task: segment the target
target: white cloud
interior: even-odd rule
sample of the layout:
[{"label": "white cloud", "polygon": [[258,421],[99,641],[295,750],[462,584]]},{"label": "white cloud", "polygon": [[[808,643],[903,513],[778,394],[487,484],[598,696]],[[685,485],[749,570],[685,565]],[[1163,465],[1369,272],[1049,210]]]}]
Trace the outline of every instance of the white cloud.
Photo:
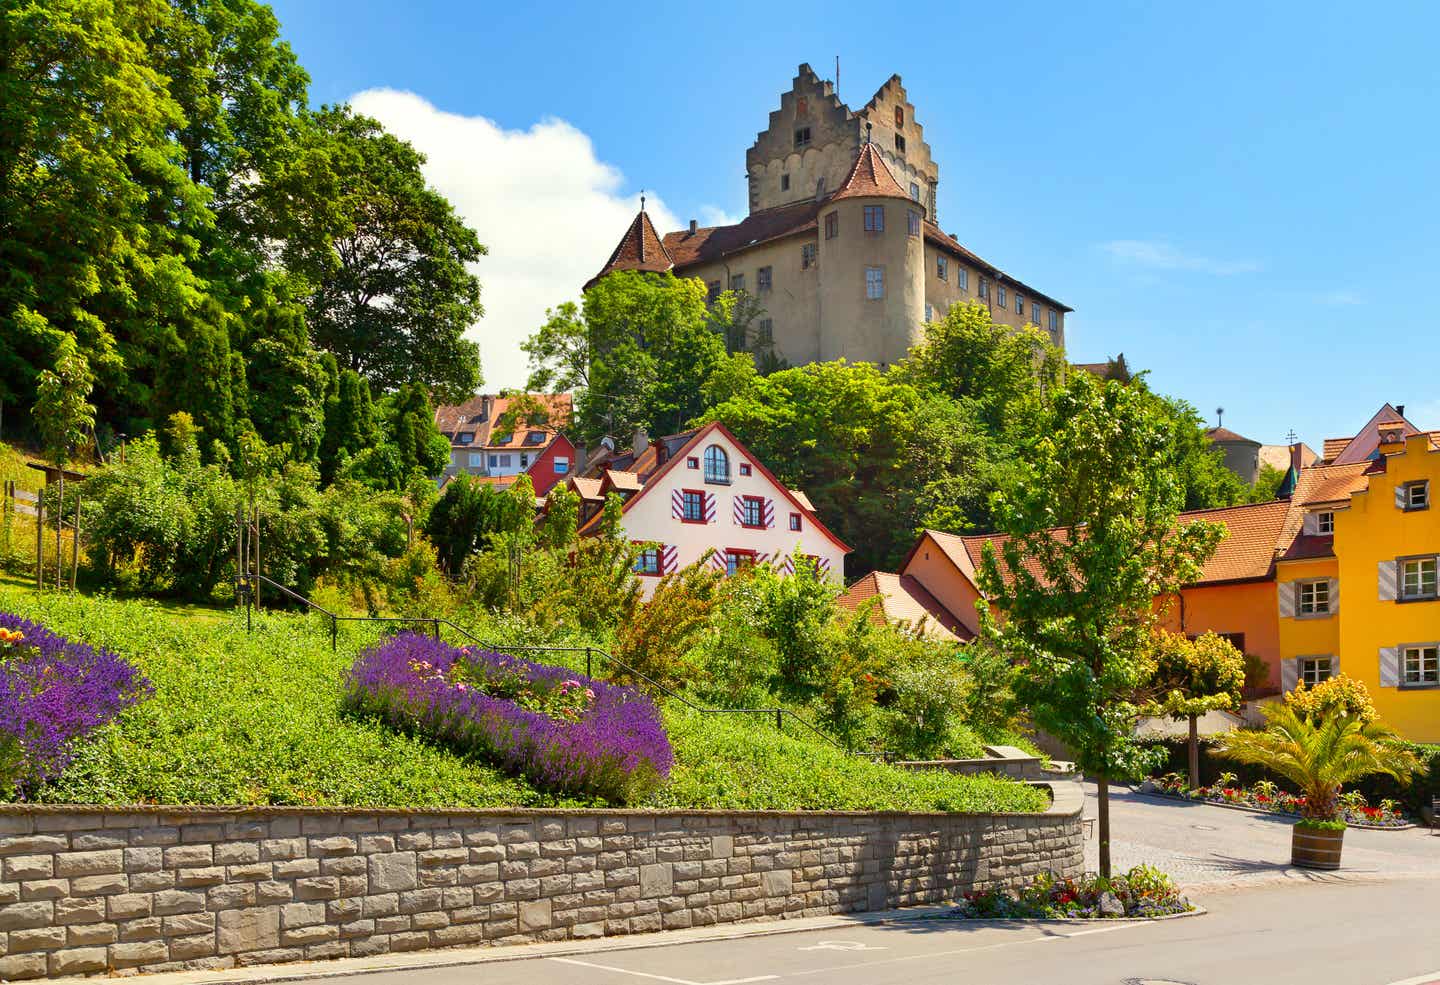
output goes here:
[{"label": "white cloud", "polygon": [[733,225],[741,221],[744,217],[731,214],[716,206],[704,205],[699,208],[697,220],[700,226],[705,227]]},{"label": "white cloud", "polygon": [[[617,168],[597,158],[590,137],[563,120],[548,117],[525,130],[506,130],[490,119],[443,112],[417,94],[389,89],[368,89],[350,99],[356,111],[374,117],[426,155],[426,179],[450,200],[490,252],[473,267],[481,281],[485,315],[469,333],[480,345],[486,390],[523,385],[528,374],[527,359],[518,344],[541,326],[546,309],[580,296],[582,286],[605,262],[639,207],[638,194],[625,191],[625,178]],[[681,226],[659,197],[647,193],[647,209],[661,233]]]},{"label": "white cloud", "polygon": [[1101,244],[1100,248],[1115,259],[1128,264],[1152,269],[1196,272],[1225,276],[1259,271],[1262,267],[1258,262],[1243,260],[1222,260],[1189,254],[1165,242],[1137,240],[1115,240]]}]

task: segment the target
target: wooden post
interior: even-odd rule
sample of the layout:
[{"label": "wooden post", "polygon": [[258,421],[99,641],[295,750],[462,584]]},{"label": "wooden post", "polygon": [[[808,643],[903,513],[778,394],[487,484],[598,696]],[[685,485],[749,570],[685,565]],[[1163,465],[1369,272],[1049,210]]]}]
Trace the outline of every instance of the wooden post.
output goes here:
[{"label": "wooden post", "polygon": [[254,554],[254,579],[253,592],[255,599],[255,604],[257,608],[261,605],[261,586],[260,582],[261,568],[261,545],[259,511],[257,506],[254,510],[254,527],[253,532]]},{"label": "wooden post", "polygon": [[74,520],[72,532],[72,550],[71,554],[72,562],[70,588],[73,593],[76,589],[78,566],[78,557],[81,528],[81,498],[77,493],[77,500],[75,505]]},{"label": "wooden post", "polygon": [[236,601],[237,607],[241,602],[241,591],[248,588],[248,584],[246,580],[243,547],[243,531],[244,527],[242,506],[237,505],[237,510],[235,520],[236,554]]},{"label": "wooden post", "polygon": [[64,473],[62,468],[58,474],[58,488],[56,518],[56,575],[55,586],[58,592],[63,586],[63,545],[62,540],[63,522]]},{"label": "wooden post", "polygon": [[43,494],[36,500],[36,570],[37,588],[43,590],[44,586],[43,573],[43,545],[44,523],[44,499]]}]

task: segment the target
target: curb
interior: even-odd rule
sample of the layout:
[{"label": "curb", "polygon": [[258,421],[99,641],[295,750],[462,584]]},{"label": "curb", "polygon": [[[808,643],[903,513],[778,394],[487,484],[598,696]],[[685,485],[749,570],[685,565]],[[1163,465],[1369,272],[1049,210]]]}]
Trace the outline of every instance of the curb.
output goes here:
[{"label": "curb", "polygon": [[[1185,912],[1150,917],[1098,918],[1072,917],[1032,918],[973,918],[954,917],[947,914],[932,916],[920,916],[908,918],[912,920],[949,921],[969,927],[997,927],[1060,923],[1074,925],[1091,925],[1102,926],[1126,924],[1146,924],[1183,919],[1208,915],[1208,908],[1192,902],[1192,909]],[[880,920],[875,923],[897,922],[901,921]]]}]

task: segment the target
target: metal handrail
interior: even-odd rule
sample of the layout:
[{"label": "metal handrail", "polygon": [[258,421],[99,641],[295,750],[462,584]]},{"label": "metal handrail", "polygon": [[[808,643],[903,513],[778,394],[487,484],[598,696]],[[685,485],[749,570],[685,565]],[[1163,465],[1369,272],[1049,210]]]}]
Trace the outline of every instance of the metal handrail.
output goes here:
[{"label": "metal handrail", "polygon": [[[444,617],[384,617],[340,615],[262,574],[256,573],[248,576],[331,619],[332,653],[338,649],[338,623],[344,621],[391,623],[415,623],[430,624],[435,639],[441,639],[440,626],[446,626],[478,645],[494,651],[517,653],[524,652],[585,653],[586,677],[593,677],[593,660],[596,655],[621,672],[643,681],[664,695],[703,715],[749,715],[774,716],[776,729],[783,732],[783,723],[787,718],[835,747],[851,755],[853,751],[789,709],[781,707],[728,709],[707,707],[697,704],[645,674],[629,666],[605,651],[592,647],[520,646],[496,645],[480,639],[463,627]],[[246,588],[245,592],[247,609],[247,632],[251,631],[250,613],[253,596]],[[247,579],[243,575],[239,582],[243,588]]]}]

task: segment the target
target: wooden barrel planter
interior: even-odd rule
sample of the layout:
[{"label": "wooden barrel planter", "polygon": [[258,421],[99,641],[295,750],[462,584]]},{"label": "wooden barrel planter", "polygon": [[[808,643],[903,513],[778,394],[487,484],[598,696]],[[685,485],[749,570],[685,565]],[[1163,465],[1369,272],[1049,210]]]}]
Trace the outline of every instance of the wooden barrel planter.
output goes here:
[{"label": "wooden barrel planter", "polygon": [[1340,865],[1344,832],[1344,828],[1332,830],[1308,828],[1301,823],[1292,827],[1292,864],[1299,867],[1318,869],[1338,869]]}]

